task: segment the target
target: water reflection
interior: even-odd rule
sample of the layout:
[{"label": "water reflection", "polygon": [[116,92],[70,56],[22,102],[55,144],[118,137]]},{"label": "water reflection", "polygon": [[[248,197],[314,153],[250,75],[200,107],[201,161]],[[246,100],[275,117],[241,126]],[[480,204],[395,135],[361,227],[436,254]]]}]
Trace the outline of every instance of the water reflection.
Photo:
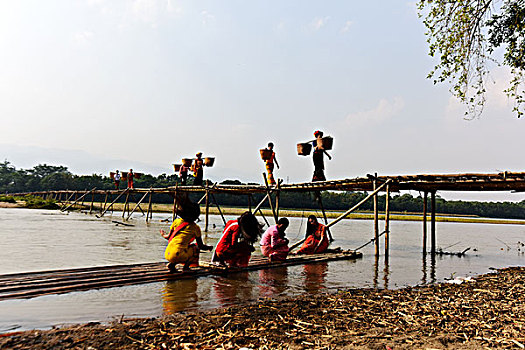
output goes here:
[{"label": "water reflection", "polygon": [[328,268],[328,262],[322,262],[320,263],[310,264],[304,265],[303,270],[303,274],[305,278],[304,284],[305,290],[311,293],[315,293],[320,290],[325,288],[325,281]]},{"label": "water reflection", "polygon": [[388,289],[389,287],[389,261],[387,257],[385,257],[383,273],[384,289]]},{"label": "water reflection", "polygon": [[[422,273],[423,273],[421,281],[422,284],[433,283],[437,282],[436,281],[436,255],[434,254],[423,254],[422,257]],[[427,268],[427,258],[430,257],[430,266],[431,267]],[[430,274],[430,278],[431,279],[427,280],[427,276],[428,272]]]},{"label": "water reflection", "polygon": [[231,305],[233,303],[240,303],[255,299],[254,298],[253,283],[251,283],[249,272],[240,272],[224,277],[215,277],[215,280],[213,284],[213,293],[218,302],[223,306]]},{"label": "water reflection", "polygon": [[259,270],[259,289],[260,297],[274,297],[275,295],[279,295],[286,291],[288,287],[288,266],[276,268]]},{"label": "water reflection", "polygon": [[167,281],[162,291],[163,310],[165,314],[170,315],[181,311],[196,305],[198,301],[197,286],[198,288],[198,279],[185,279],[187,280]]},{"label": "water reflection", "polygon": [[378,288],[379,269],[379,256],[375,254],[373,268],[374,268],[373,283],[373,288]]}]

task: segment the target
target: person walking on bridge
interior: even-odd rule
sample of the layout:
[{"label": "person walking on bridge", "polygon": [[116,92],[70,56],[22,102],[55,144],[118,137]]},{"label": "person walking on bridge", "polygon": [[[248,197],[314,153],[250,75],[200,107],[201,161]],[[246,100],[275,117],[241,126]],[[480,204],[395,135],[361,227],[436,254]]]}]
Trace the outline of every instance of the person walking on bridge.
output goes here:
[{"label": "person walking on bridge", "polygon": [[324,173],[324,155],[325,153],[330,161],[332,158],[325,149],[324,149],[319,145],[318,140],[323,137],[323,132],[318,130],[314,132],[314,137],[317,139],[312,142],[314,148],[313,155],[314,171],[313,175],[312,182],[317,181],[327,181]]},{"label": "person walking on bridge", "polygon": [[266,168],[268,175],[268,181],[269,185],[275,185],[276,183],[273,173],[274,167],[275,164],[279,170],[279,165],[275,155],[275,152],[273,151],[274,145],[271,141],[268,144],[267,150],[271,151],[271,154],[269,158],[265,160]]},{"label": "person walking on bridge", "polygon": [[192,166],[192,170],[194,174],[194,180],[193,185],[196,186],[202,186],[203,184],[203,170],[204,162],[202,158],[202,152],[197,153],[197,154]]},{"label": "person walking on bridge", "polygon": [[134,189],[134,184],[133,182],[134,174],[132,169],[130,169],[127,175],[127,188],[130,189]]}]

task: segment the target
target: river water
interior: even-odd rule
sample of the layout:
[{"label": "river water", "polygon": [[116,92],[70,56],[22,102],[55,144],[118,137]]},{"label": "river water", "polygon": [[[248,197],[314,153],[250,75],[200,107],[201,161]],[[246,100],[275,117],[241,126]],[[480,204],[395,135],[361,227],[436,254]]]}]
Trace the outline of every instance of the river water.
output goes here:
[{"label": "river water", "polygon": [[[418,222],[391,221],[390,257],[386,263],[383,256],[375,258],[372,244],[362,249],[363,258],[353,261],[339,261],[300,266],[294,266],[235,274],[225,277],[218,276],[202,277],[198,279],[155,283],[0,302],[0,333],[37,328],[43,329],[58,325],[96,321],[106,322],[123,317],[146,317],[195,310],[203,310],[257,300],[259,298],[276,298],[306,293],[314,293],[342,288],[392,288],[437,282],[460,276],[470,276],[490,272],[491,269],[525,264],[525,248],[518,243],[525,242],[525,225],[437,223],[437,246],[455,252],[471,248],[465,257],[437,256],[434,261],[428,254],[425,259],[421,253],[422,224]],[[169,214],[155,214],[150,224],[145,223],[144,217],[136,214],[130,221],[134,226],[117,225],[114,221],[122,221],[120,213],[98,219],[93,215],[44,210],[12,209],[0,209],[0,274],[79,267],[151,262],[162,261],[166,241],[159,235],[159,229],[169,229],[169,223],[160,221],[169,218]],[[333,247],[353,249],[370,240],[373,235],[373,222],[368,220],[344,220],[331,229],[335,240]],[[286,234],[292,243],[304,237],[306,218],[292,218]],[[211,231],[203,238],[206,243],[215,244],[224,226],[220,216],[210,216]],[[201,255],[201,260],[209,260],[209,252]]]}]

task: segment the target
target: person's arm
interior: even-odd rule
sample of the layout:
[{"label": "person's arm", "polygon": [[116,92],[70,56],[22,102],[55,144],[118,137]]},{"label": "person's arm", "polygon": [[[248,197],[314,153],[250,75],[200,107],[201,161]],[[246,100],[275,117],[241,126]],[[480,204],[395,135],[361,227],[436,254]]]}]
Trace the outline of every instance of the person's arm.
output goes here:
[{"label": "person's arm", "polygon": [[287,245],[287,241],[286,241],[283,239],[281,239],[278,233],[272,233],[271,236],[271,247],[277,247]]},{"label": "person's arm", "polygon": [[163,230],[161,228],[160,232],[163,238],[168,239],[169,239],[169,238],[171,235],[173,231],[173,229],[171,229],[169,233],[167,233]]},{"label": "person's arm", "polygon": [[326,232],[326,226],[323,225],[321,229],[321,236],[319,242],[315,247],[314,252],[316,252],[319,247],[322,243],[325,238]]},{"label": "person's arm", "polygon": [[213,246],[205,245],[203,242],[201,237],[196,237],[196,239],[195,239],[200,250],[202,250],[211,251],[213,248]]},{"label": "person's arm", "polygon": [[274,158],[274,161],[278,169],[280,168],[277,160],[275,156]]},{"label": "person's arm", "polygon": [[329,153],[325,150],[322,151],[327,155],[327,156],[329,159],[330,160],[333,158],[328,154]]}]

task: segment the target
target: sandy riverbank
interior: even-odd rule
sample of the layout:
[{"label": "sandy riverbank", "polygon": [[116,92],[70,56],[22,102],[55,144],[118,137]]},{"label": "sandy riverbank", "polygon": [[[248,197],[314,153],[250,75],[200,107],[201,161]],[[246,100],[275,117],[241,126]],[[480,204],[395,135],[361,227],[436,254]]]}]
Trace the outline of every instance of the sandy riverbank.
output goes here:
[{"label": "sandy riverbank", "polygon": [[29,331],[0,336],[0,348],[19,349],[205,349],[238,349],[244,347],[252,349],[442,349],[524,348],[525,343],[525,267],[513,267],[477,277],[473,281],[460,284],[439,284],[392,290],[354,289],[331,294],[307,295],[279,300],[262,300],[255,303],[211,311],[176,315],[155,319],[127,319],[116,321],[111,325],[88,324],[44,331]]}]

